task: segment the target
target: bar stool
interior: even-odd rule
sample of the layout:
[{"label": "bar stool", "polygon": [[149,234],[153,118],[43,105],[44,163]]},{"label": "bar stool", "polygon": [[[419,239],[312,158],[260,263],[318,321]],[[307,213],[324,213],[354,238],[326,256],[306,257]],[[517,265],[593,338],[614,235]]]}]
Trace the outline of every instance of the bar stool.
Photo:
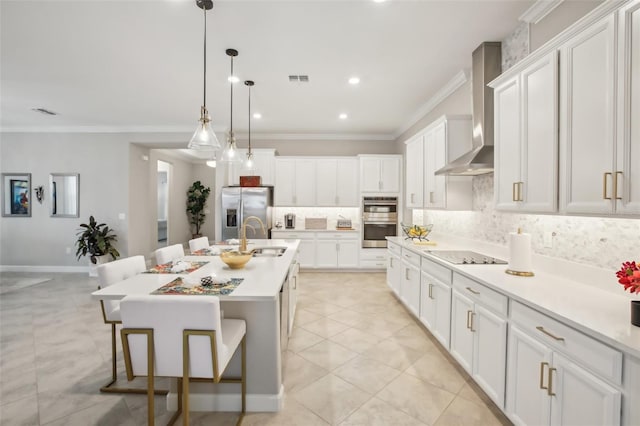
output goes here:
[{"label": "bar stool", "polygon": [[[241,400],[242,410],[236,424],[240,425],[246,411],[246,321],[236,319],[221,319],[219,298],[215,296],[181,295],[164,296],[160,295],[131,295],[121,300],[121,313],[123,324],[121,335],[128,379],[132,380],[138,376],[147,376],[148,416],[148,425],[154,425],[154,377],[173,377],[178,379],[178,409],[168,424],[173,424],[182,412],[184,425],[189,425],[189,384],[190,380],[241,384]],[[239,345],[240,346],[242,367],[240,378],[221,378],[221,376]]]},{"label": "bar stool", "polygon": [[[97,271],[99,283],[99,289],[104,288],[138,274],[146,270],[146,264],[144,256],[138,255],[102,264],[97,267]],[[101,392],[122,393],[146,393],[146,389],[124,388],[120,388],[113,386],[117,380],[116,343],[116,325],[121,324],[120,309],[120,301],[116,300],[100,300],[101,310],[105,324],[111,325],[112,365],[112,380],[107,384],[99,389]],[[166,394],[168,391],[158,390],[155,394]]]},{"label": "bar stool", "polygon": [[169,246],[160,248],[155,251],[155,255],[157,264],[159,265],[168,263],[185,256],[184,249],[181,243]]},{"label": "bar stool", "polygon": [[208,237],[204,236],[199,238],[189,240],[189,247],[191,254],[195,251],[208,248],[210,246]]}]

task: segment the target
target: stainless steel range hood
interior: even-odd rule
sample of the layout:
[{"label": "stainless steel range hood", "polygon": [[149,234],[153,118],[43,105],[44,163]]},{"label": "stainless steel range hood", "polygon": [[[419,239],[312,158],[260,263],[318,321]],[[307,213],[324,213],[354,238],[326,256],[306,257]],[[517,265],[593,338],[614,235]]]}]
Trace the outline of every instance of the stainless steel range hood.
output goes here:
[{"label": "stainless steel range hood", "polygon": [[436,175],[470,176],[484,174],[493,172],[494,158],[493,140],[494,136],[493,89],[486,85],[501,73],[501,42],[484,42],[472,53],[472,90],[473,122],[472,149],[435,172]]}]

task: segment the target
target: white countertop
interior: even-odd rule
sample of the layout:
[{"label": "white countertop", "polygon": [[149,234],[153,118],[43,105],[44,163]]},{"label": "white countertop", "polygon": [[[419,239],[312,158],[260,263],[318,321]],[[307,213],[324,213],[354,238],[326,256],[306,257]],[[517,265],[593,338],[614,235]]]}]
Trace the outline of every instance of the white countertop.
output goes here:
[{"label": "white countertop", "polygon": [[[550,316],[558,319],[570,326],[616,348],[640,358],[640,327],[633,326],[630,321],[630,297],[617,282],[616,276],[612,272],[608,279],[612,288],[620,287],[620,294],[580,282],[589,280],[590,268],[585,266],[583,272],[575,271],[570,279],[555,270],[551,271],[534,267],[535,277],[519,277],[505,273],[506,265],[455,265],[430,255],[428,250],[474,250],[493,256],[508,260],[508,253],[502,248],[487,249],[448,241],[441,235],[436,246],[427,246],[417,245],[401,237],[387,237],[389,241],[394,242],[481,283]],[[576,269],[576,264],[567,261],[567,268]]]},{"label": "white countertop", "polygon": [[[232,270],[217,256],[185,256],[183,260],[202,262],[210,262],[188,275],[191,277],[201,277],[213,273],[222,278],[244,278],[243,282],[230,294],[225,296],[219,296],[221,300],[246,301],[256,301],[276,298],[287,275],[289,268],[296,254],[299,243],[298,240],[287,240],[277,239],[273,240],[249,240],[248,249],[270,246],[284,246],[288,248],[281,257],[253,257],[242,269]],[[143,273],[92,293],[92,298],[100,300],[107,299],[120,299],[127,295],[138,294],[136,295],[147,294],[185,274],[169,274]],[[226,246],[212,246],[218,248],[223,248]]]},{"label": "white countertop", "polygon": [[280,229],[274,228],[273,227],[272,232],[276,231],[279,232],[333,232],[358,232],[360,228],[344,229],[329,228],[327,229],[290,229],[282,228]]}]

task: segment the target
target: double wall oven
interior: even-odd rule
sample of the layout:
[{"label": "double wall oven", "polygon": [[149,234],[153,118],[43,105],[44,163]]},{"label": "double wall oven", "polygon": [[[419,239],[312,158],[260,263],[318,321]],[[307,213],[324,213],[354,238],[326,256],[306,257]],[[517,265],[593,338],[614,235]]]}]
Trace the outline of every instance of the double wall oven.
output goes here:
[{"label": "double wall oven", "polygon": [[362,224],[363,228],[362,239],[362,248],[387,248],[386,236],[397,236],[398,220],[398,202],[397,197],[365,196],[363,199],[363,213]]}]

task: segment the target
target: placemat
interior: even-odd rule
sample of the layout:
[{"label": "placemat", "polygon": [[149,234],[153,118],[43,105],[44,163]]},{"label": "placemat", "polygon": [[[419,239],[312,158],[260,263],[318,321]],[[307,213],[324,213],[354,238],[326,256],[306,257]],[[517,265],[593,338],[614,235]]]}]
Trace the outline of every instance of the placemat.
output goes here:
[{"label": "placemat", "polygon": [[190,273],[198,269],[208,263],[210,262],[206,261],[198,262],[194,261],[180,261],[190,264],[187,268],[178,272],[171,271],[174,265],[174,262],[169,262],[169,263],[157,265],[144,272],[145,273],[168,274],[176,274],[174,273],[186,274]]},{"label": "placemat", "polygon": [[227,283],[219,285],[215,285],[204,287],[200,285],[192,287],[190,286],[187,287],[183,286],[183,281],[181,277],[179,277],[150,293],[156,295],[190,295],[188,294],[197,295],[227,295],[233,292],[242,282],[244,278],[231,278]]},{"label": "placemat", "polygon": [[214,251],[209,248],[205,248],[197,250],[191,252],[192,257],[193,256],[210,256],[219,255],[219,250]]}]

